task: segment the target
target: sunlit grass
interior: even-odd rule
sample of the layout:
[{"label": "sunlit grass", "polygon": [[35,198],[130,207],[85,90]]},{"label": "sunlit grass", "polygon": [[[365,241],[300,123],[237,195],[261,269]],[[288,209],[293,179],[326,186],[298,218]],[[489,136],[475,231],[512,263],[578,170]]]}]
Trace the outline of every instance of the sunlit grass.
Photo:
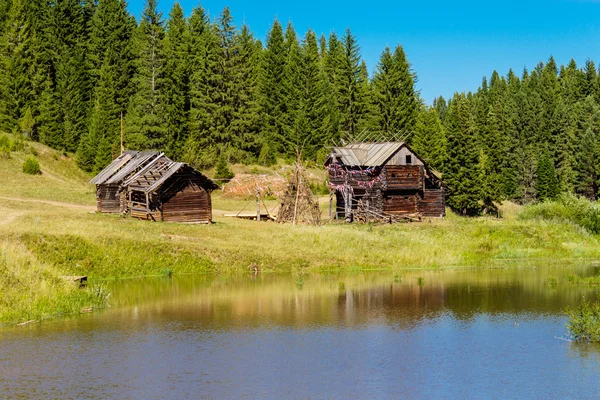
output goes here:
[{"label": "sunlit grass", "polygon": [[[248,271],[250,265],[257,265],[262,272],[293,272],[303,283],[307,272],[358,272],[372,270],[385,270],[399,274],[406,269],[488,268],[555,264],[600,257],[598,237],[577,225],[558,219],[518,218],[520,208],[508,203],[501,210],[504,218],[461,218],[449,212],[446,219],[428,219],[415,223],[368,225],[327,222],[322,226],[295,226],[222,217],[223,211],[257,210],[254,198],[228,198],[215,191],[213,197],[214,225],[191,225],[168,223],[153,223],[117,216],[92,213],[94,201],[94,188],[87,184],[90,177],[77,169],[72,158],[37,144],[27,144],[34,147],[42,169],[42,176],[29,176],[21,172],[22,159],[28,152],[12,153],[10,159],[0,159],[0,197],[11,198],[0,203],[0,241],[3,245],[5,270],[27,275],[28,264],[35,265],[40,272],[23,291],[13,292],[7,277],[0,281],[0,291],[3,299],[2,320],[40,319],[63,309],[55,301],[75,304],[68,310],[76,310],[84,301],[79,298],[85,291],[70,291],[56,277],[60,275],[87,275],[92,279],[117,278],[139,276],[202,273],[230,274]],[[327,215],[328,197],[322,197],[323,217]],[[278,202],[268,199],[267,205],[271,210]]]},{"label": "sunlit grass", "polygon": [[109,295],[100,286],[80,289],[76,283],[67,281],[59,276],[60,269],[50,264],[42,263],[27,250],[25,246],[5,239],[0,242],[0,323],[10,324],[31,320],[38,321],[67,314],[79,313],[83,310],[89,311],[91,309],[105,307]]}]

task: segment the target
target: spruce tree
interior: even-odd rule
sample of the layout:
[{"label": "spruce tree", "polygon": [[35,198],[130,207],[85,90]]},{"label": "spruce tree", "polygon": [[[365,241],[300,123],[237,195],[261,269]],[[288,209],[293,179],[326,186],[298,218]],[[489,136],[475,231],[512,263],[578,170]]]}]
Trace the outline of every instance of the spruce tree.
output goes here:
[{"label": "spruce tree", "polygon": [[176,1],[169,15],[164,45],[165,55],[163,100],[164,100],[166,127],[166,136],[165,153],[174,159],[180,159],[189,133],[189,113],[190,109],[189,82],[192,67],[189,62],[189,32],[182,7]]},{"label": "spruce tree", "polygon": [[282,109],[284,114],[284,136],[279,140],[285,145],[279,150],[291,159],[296,156],[296,151],[301,149],[303,145],[304,133],[307,129],[306,120],[306,116],[302,107],[302,82],[301,71],[302,65],[300,45],[293,26],[290,21],[287,26],[285,33],[285,48],[286,60],[284,70],[284,76],[282,84],[284,92],[284,100]]},{"label": "spruce tree", "polygon": [[479,170],[480,160],[480,155],[477,149],[474,131],[474,119],[470,109],[472,100],[463,94],[455,94],[448,110],[445,123],[447,146],[447,157],[444,167],[444,180],[449,189],[448,205],[462,215],[476,215],[480,213],[482,195],[480,189],[480,174]]},{"label": "spruce tree", "polygon": [[203,9],[199,6],[194,8],[188,22],[189,44],[190,86],[189,90],[190,102],[189,135],[185,146],[184,159],[195,166],[204,167],[212,165],[217,157],[217,149],[212,140],[210,129],[212,117],[212,104],[211,95],[214,85],[215,68],[217,63],[216,56],[217,41],[213,30]]},{"label": "spruce tree", "polygon": [[365,120],[367,116],[367,97],[368,93],[365,93],[364,70],[362,67],[359,44],[348,28],[343,40],[343,54],[338,72],[339,76],[337,83],[337,90],[339,98],[340,116],[340,125],[341,135],[349,139],[353,139],[362,132],[366,125]]},{"label": "spruce tree", "polygon": [[165,88],[166,84],[165,75],[166,59],[164,47],[164,40],[165,32],[161,13],[157,9],[157,0],[146,0],[146,2],[141,21],[135,35],[135,46],[137,57],[137,67],[134,81],[136,91],[127,116],[127,132],[128,146],[139,149],[157,149],[164,150],[169,142],[165,100]]},{"label": "spruce tree", "polygon": [[261,117],[262,111],[260,107],[259,82],[260,65],[262,53],[262,45],[252,34],[248,26],[244,25],[236,36],[237,50],[235,54],[235,69],[233,73],[234,99],[234,109],[231,127],[232,135],[235,139],[235,144],[246,156],[246,160],[258,157],[262,145],[261,128]]},{"label": "spruce tree", "polygon": [[423,106],[421,109],[418,116],[414,134],[411,141],[411,148],[432,167],[438,170],[443,170],[444,163],[446,156],[446,141],[444,129],[435,108]]},{"label": "spruce tree", "polygon": [[542,152],[538,161],[537,172],[537,179],[536,183],[537,197],[538,201],[553,200],[558,196],[559,190],[558,181],[555,170],[554,163],[551,158],[549,151],[546,150]]},{"label": "spruce tree", "polygon": [[[33,78],[35,65],[34,55],[35,35],[29,1],[24,0],[13,0],[7,19],[2,44],[0,58],[0,127],[7,131],[12,131],[23,117],[27,109],[35,109],[35,90]],[[35,136],[35,129],[31,134]]]},{"label": "spruce tree", "polygon": [[261,106],[264,114],[263,131],[264,136],[263,141],[263,146],[267,148],[269,152],[283,152],[283,140],[286,134],[286,110],[285,100],[286,98],[283,84],[285,77],[285,69],[287,58],[285,43],[282,26],[276,19],[273,25],[267,36],[266,45],[261,66],[260,83]]}]

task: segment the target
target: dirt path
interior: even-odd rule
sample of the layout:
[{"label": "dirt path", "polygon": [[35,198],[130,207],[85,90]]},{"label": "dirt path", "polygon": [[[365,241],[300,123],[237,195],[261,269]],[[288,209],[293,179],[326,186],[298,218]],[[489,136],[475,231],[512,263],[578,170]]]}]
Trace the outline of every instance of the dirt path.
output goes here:
[{"label": "dirt path", "polygon": [[76,210],[89,211],[95,211],[97,207],[93,206],[81,205],[69,203],[53,201],[48,200],[30,199],[17,198],[0,196],[0,200],[14,201],[17,202],[34,203],[43,204],[60,207]]}]

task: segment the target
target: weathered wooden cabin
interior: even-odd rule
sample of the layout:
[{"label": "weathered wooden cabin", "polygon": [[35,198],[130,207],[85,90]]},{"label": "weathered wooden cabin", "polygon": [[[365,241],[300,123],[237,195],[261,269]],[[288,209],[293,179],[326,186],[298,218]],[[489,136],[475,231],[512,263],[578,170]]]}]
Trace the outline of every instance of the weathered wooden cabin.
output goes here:
[{"label": "weathered wooden cabin", "polygon": [[434,171],[404,142],[385,142],[383,143],[356,143],[341,147],[334,147],[325,164],[329,174],[330,189],[336,201],[335,218],[351,221],[355,218],[392,221],[397,217],[445,217],[445,196],[444,185],[438,174]]},{"label": "weathered wooden cabin", "polygon": [[152,152],[125,151],[89,182],[96,185],[96,194],[97,208],[98,212],[107,213],[113,213],[126,212],[127,206],[126,199],[122,184],[128,178],[143,168],[149,163],[163,155],[162,153]]},{"label": "weathered wooden cabin", "polygon": [[163,155],[154,159],[143,168],[123,182],[127,195],[127,208],[131,216],[136,218],[155,221],[195,223],[212,223],[211,191],[220,188],[217,184],[187,164],[173,161]]}]

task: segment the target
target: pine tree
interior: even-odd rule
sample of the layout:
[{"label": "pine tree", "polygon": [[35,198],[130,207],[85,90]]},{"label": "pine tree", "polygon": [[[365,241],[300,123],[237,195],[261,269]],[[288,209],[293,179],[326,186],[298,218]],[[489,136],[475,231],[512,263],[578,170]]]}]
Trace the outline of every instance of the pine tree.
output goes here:
[{"label": "pine tree", "polygon": [[368,93],[365,93],[364,70],[361,63],[360,50],[355,38],[348,28],[343,40],[343,56],[341,64],[339,68],[339,79],[337,83],[340,111],[340,125],[341,135],[351,139],[362,132],[366,125],[365,120],[367,116],[367,99]]},{"label": "pine tree", "polygon": [[344,48],[342,43],[333,31],[329,37],[327,52],[322,61],[322,67],[329,83],[326,88],[329,95],[331,103],[329,129],[329,140],[326,144],[330,145],[338,141],[341,136],[341,117],[342,107],[340,102],[343,82],[342,79],[342,68],[344,57]]},{"label": "pine tree", "polygon": [[136,92],[130,107],[130,111],[127,116],[127,130],[128,146],[135,148],[165,149],[169,140],[165,101],[165,75],[166,59],[164,47],[164,40],[165,32],[161,13],[157,9],[157,0],[146,0],[146,4],[135,36],[136,50],[138,56],[137,71],[134,82],[135,82]]},{"label": "pine tree", "polygon": [[331,98],[328,79],[320,61],[319,50],[315,33],[309,29],[305,36],[301,51],[300,86],[301,90],[300,107],[302,119],[296,123],[301,131],[300,137],[303,156],[307,159],[315,160],[319,151],[330,138],[330,116],[331,108],[329,102]]},{"label": "pine tree", "polygon": [[477,149],[474,131],[474,120],[470,108],[471,99],[463,94],[455,94],[448,110],[445,123],[447,146],[447,157],[444,167],[444,180],[449,189],[449,195],[447,203],[450,207],[464,215],[475,215],[481,212],[480,174],[479,170],[480,160],[480,155]]},{"label": "pine tree", "polygon": [[248,26],[243,25],[236,38],[237,48],[235,55],[235,70],[233,76],[234,94],[234,111],[231,126],[232,135],[235,139],[236,146],[251,158],[258,156],[261,148],[261,114],[259,90],[259,82],[260,64],[262,52],[262,44],[254,38]]},{"label": "pine tree", "polygon": [[442,124],[444,123],[446,114],[448,108],[448,104],[443,96],[438,96],[440,97],[435,98],[433,102],[433,107],[435,108],[438,115]]},{"label": "pine tree", "polygon": [[422,107],[419,113],[413,137],[411,143],[411,148],[432,167],[439,170],[443,170],[444,163],[446,156],[446,141],[444,129],[435,108],[431,107]]},{"label": "pine tree", "polygon": [[210,129],[212,110],[212,102],[211,97],[216,61],[216,49],[217,44],[214,32],[203,9],[199,6],[194,8],[188,24],[189,40],[190,85],[189,90],[190,102],[189,135],[185,146],[184,159],[191,164],[201,167],[209,166],[213,164],[217,156],[218,151],[212,140]]},{"label": "pine tree", "polygon": [[557,180],[554,164],[548,151],[543,151],[538,161],[536,188],[538,201],[552,200],[556,198],[559,192],[558,179]]},{"label": "pine tree", "polygon": [[[2,43],[0,59],[0,127],[7,131],[12,131],[16,127],[28,108],[34,109],[35,88],[32,77],[35,69],[33,54],[35,35],[29,2],[25,0],[13,0],[7,19]],[[34,130],[32,136],[36,135]]]},{"label": "pine tree", "polygon": [[284,37],[282,28],[280,23],[276,20],[268,34],[261,67],[260,82],[261,104],[264,113],[263,132],[264,133],[263,146],[268,146],[268,152],[283,152],[283,139],[286,134],[286,129],[285,120],[286,116],[285,93],[283,87],[287,57]]},{"label": "pine tree", "polygon": [[279,150],[291,159],[295,156],[297,150],[301,150],[303,143],[303,137],[304,133],[307,129],[306,122],[306,116],[302,107],[302,80],[301,73],[302,63],[300,46],[293,26],[290,21],[287,26],[285,33],[285,48],[286,60],[284,70],[284,75],[282,85],[284,93],[284,100],[282,109],[284,113],[284,136],[280,139],[284,146]]},{"label": "pine tree", "polygon": [[183,154],[183,148],[189,133],[189,114],[190,110],[189,83],[192,68],[189,62],[189,32],[182,8],[177,1],[173,6],[168,19],[164,46],[165,52],[164,87],[164,96],[165,118],[167,127],[165,151],[167,155],[178,160]]},{"label": "pine tree", "polygon": [[126,112],[129,102],[135,91],[133,80],[135,72],[133,40],[136,24],[135,19],[128,13],[125,0],[98,0],[97,6],[94,7],[95,11],[90,22],[88,51],[86,61],[90,75],[90,85],[95,88],[93,97],[96,97],[96,89],[103,85],[100,81],[103,67],[108,66],[113,72],[113,101],[118,107],[118,112]]},{"label": "pine tree", "polygon": [[383,52],[374,77],[374,100],[377,112],[378,129],[388,137],[392,137],[396,134],[409,134],[414,131],[419,108],[419,104],[414,86],[415,77],[407,60],[402,46],[398,45],[393,54],[388,47]]}]

